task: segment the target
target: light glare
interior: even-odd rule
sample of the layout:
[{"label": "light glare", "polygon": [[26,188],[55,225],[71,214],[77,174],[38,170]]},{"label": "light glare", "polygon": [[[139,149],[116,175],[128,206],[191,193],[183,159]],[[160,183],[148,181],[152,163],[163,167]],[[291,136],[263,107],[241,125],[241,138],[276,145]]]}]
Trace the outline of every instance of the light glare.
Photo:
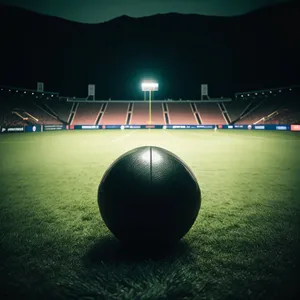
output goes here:
[{"label": "light glare", "polygon": [[143,81],[141,85],[142,89],[142,91],[157,91],[158,89],[158,83],[153,81]]},{"label": "light glare", "polygon": [[152,149],[152,151],[146,151],[142,156],[143,161],[149,162],[150,164],[150,155],[152,155],[151,160],[153,164],[161,162],[162,158],[160,154],[156,151]]}]

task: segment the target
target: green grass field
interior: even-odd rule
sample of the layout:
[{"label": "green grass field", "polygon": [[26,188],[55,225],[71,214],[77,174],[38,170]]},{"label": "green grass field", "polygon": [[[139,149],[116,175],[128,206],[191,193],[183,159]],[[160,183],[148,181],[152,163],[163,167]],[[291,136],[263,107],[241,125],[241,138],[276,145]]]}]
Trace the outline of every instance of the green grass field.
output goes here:
[{"label": "green grass field", "polygon": [[[125,299],[291,299],[298,288],[299,281],[300,235],[300,134],[291,132],[245,131],[184,131],[159,130],[113,131],[82,131],[9,134],[0,136],[0,258],[0,299],[7,299]],[[141,145],[157,145],[174,152],[188,164],[196,175],[202,191],[202,206],[197,220],[190,231],[172,252],[158,257],[133,255],[124,249],[110,233],[101,219],[97,202],[97,189],[103,173],[114,160],[126,151]]]}]

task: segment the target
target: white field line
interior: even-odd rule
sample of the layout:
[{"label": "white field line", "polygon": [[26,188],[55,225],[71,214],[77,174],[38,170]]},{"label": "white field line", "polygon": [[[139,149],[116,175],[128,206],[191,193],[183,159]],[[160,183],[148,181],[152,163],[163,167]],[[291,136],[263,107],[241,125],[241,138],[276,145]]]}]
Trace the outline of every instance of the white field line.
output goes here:
[{"label": "white field line", "polygon": [[116,138],[112,139],[112,142],[116,142],[121,141],[131,136],[133,132],[134,131],[132,131],[126,134],[123,130],[124,134],[125,135],[122,135]]},{"label": "white field line", "polygon": [[186,139],[185,138],[178,136],[175,135],[168,131],[170,130],[166,129],[164,130],[163,128],[162,132],[167,135],[174,139],[178,140],[182,142]]}]

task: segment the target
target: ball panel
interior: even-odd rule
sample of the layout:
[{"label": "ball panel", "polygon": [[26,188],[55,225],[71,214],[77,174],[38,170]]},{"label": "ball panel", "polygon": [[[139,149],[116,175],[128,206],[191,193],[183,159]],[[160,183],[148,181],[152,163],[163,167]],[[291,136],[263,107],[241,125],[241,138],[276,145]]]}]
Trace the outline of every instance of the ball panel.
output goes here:
[{"label": "ball panel", "polygon": [[[162,163],[157,165],[153,164],[152,169],[152,184],[151,189],[154,194],[159,197],[164,196],[166,197],[163,203],[167,203],[171,205],[180,209],[186,208],[185,204],[188,199],[195,199],[189,202],[193,202],[199,206],[201,198],[199,186],[195,177],[192,172],[187,165],[186,165],[174,155],[166,150],[162,149],[156,147],[152,152],[158,151],[162,158]],[[185,202],[183,199],[187,199]]]},{"label": "ball panel", "polygon": [[[149,147],[142,147],[135,151],[130,151],[121,156],[114,164],[112,164],[105,174],[99,186],[98,197],[98,202],[101,215],[108,228],[118,237],[120,236],[119,230],[123,233],[125,229],[130,227],[132,223],[139,224],[143,215],[144,203],[149,201],[145,199],[145,190],[149,190],[150,176],[150,158]],[[112,215],[116,216],[113,218],[107,217]]]}]

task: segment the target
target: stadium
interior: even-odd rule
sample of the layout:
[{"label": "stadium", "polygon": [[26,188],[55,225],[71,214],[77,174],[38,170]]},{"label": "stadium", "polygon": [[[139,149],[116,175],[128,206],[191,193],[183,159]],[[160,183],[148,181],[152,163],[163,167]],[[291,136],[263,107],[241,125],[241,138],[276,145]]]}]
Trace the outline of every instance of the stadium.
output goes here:
[{"label": "stadium", "polygon": [[[207,95],[194,102],[184,100],[98,101],[89,96],[84,99],[62,97],[54,92],[39,91],[35,90],[7,87],[1,87],[1,127],[0,144],[1,166],[1,245],[1,257],[5,259],[1,274],[3,299],[38,299],[180,299],[235,298],[276,299],[294,295],[298,278],[299,228],[299,169],[300,123],[299,88],[294,87],[239,93],[228,99],[210,99]],[[168,257],[133,256],[125,251],[100,220],[96,202],[96,190],[103,173],[115,159],[128,150],[145,145],[160,146],[178,155],[191,167],[202,189],[202,208],[192,229]],[[149,125],[149,107],[152,113]]]},{"label": "stadium", "polygon": [[[297,131],[297,126],[300,122],[300,108],[298,102],[300,86],[295,86],[239,93],[234,94],[232,98],[212,98],[208,97],[207,85],[202,85],[201,99],[197,100],[145,100],[95,100],[95,85],[90,85],[94,89],[86,98],[62,97],[55,92],[38,91],[40,84],[43,88],[43,83],[38,83],[37,90],[11,87],[1,87],[1,122],[2,132],[14,131],[13,126],[15,126],[15,131],[27,131],[26,127],[35,126],[40,131],[68,129],[118,129],[122,128],[131,129],[151,128],[186,129],[212,129],[216,126],[220,129],[250,129],[264,129]],[[281,128],[277,125],[285,125]]]}]

